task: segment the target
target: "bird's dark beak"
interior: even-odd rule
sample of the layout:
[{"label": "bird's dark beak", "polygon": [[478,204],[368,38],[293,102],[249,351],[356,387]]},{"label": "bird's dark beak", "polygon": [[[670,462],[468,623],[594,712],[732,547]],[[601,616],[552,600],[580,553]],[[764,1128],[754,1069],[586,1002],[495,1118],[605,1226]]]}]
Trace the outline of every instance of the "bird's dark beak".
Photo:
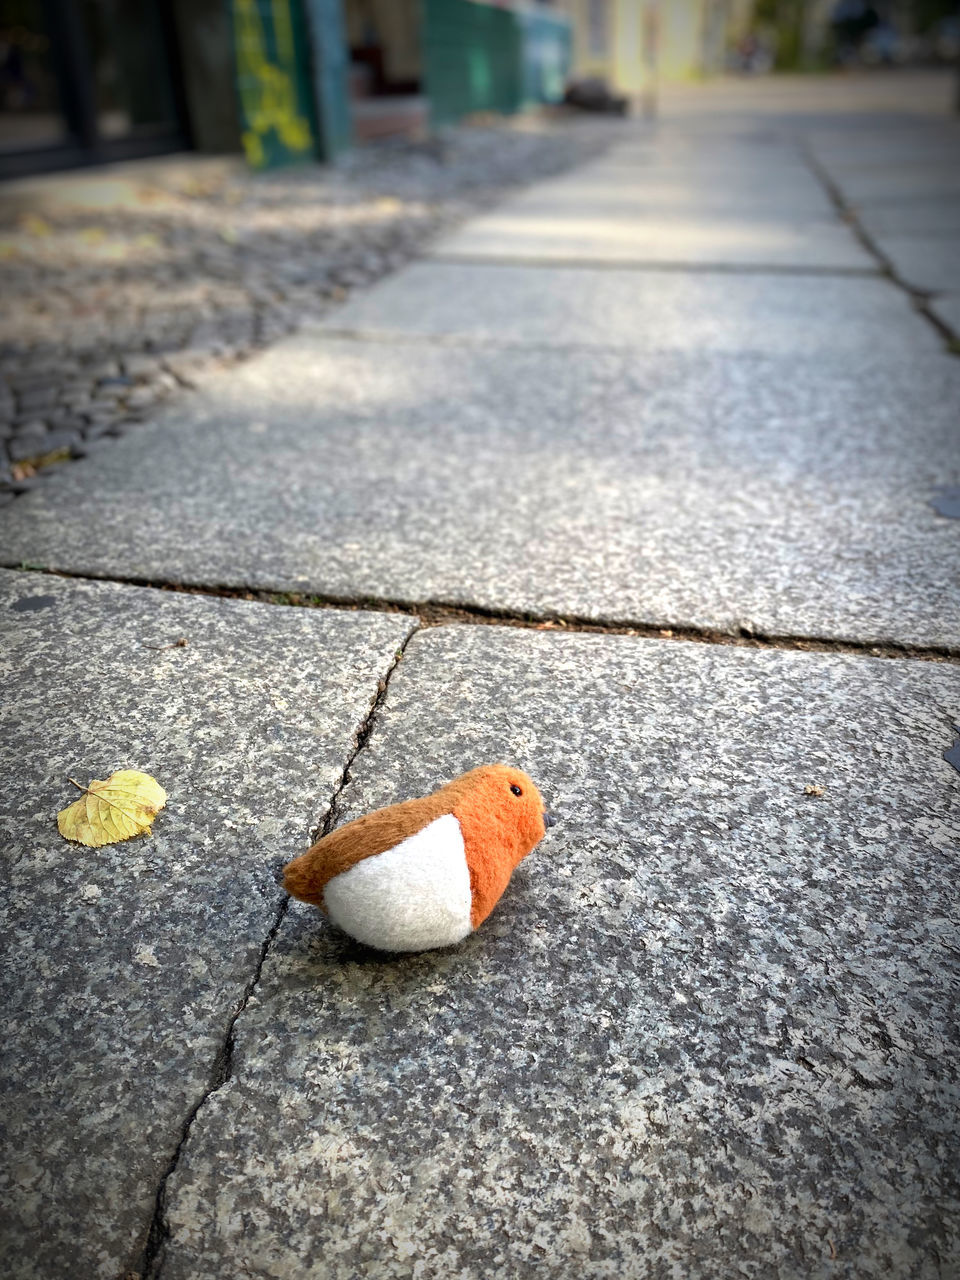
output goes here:
[{"label": "bird's dark beak", "polygon": [[557,820],[554,815],[544,810],[543,819],[545,829],[548,829],[556,825]]}]

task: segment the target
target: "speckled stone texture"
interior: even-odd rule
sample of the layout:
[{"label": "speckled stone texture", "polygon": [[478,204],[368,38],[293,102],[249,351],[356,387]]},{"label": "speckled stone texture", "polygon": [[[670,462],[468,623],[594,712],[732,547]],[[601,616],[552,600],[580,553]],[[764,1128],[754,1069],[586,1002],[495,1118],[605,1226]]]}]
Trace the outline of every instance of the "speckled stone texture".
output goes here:
[{"label": "speckled stone texture", "polygon": [[642,216],[588,205],[581,210],[542,212],[508,206],[473,219],[466,227],[438,240],[434,253],[445,258],[606,262],[640,264],[726,265],[779,266],[870,270],[875,265],[845,227],[826,221],[790,221],[738,217],[723,221],[714,214],[681,216],[659,211]]},{"label": "speckled stone texture", "polygon": [[789,1280],[943,1280],[959,1263],[956,1148],[960,1139],[956,885],[960,775],[940,757],[960,713],[960,670],[944,664],[451,626],[412,639],[344,796],[343,820],[399,798],[426,792],[456,771],[502,757],[532,772],[560,821],[523,865],[491,919],[455,950],[386,959],[335,934],[314,909],[293,904],[238,1028],[233,1077],[203,1105],[171,1184],[164,1280],[233,1276],[482,1280],[526,1276]]},{"label": "speckled stone texture", "polygon": [[855,217],[901,280],[915,291],[960,291],[960,120],[946,115],[939,118],[901,119],[891,127],[839,128],[810,137],[812,152]]},{"label": "speckled stone texture", "polygon": [[[754,140],[678,139],[675,135],[622,144],[568,183],[554,183],[511,198],[437,241],[433,251],[442,256],[486,259],[681,264],[685,267],[711,265],[868,270],[876,265],[825,199],[825,192],[805,162],[799,149],[783,138],[776,147],[758,145]],[[596,194],[603,185],[616,183],[617,195],[612,201]],[[720,191],[726,199],[699,201],[704,188]]]},{"label": "speckled stone texture", "polygon": [[619,214],[634,213],[643,216],[657,210],[670,215],[676,213],[767,219],[774,218],[788,222],[835,218],[836,208],[822,184],[807,165],[780,161],[779,147],[771,148],[716,146],[709,147],[662,135],[650,137],[648,143],[615,145],[605,157],[580,165],[574,172],[543,180],[503,201],[498,207],[548,214],[602,208]]},{"label": "speckled stone texture", "polygon": [[935,334],[919,321],[905,296],[884,279],[763,273],[646,271],[429,261],[412,265],[335,311],[324,321],[328,330],[390,335],[411,335],[558,346],[621,347],[647,352],[724,353],[732,357],[761,353],[795,359],[816,355],[841,356],[860,361],[886,353],[895,360],[907,352],[933,352],[942,348]]},{"label": "speckled stone texture", "polygon": [[943,290],[960,291],[960,238],[940,239],[917,236],[898,236],[889,235],[876,237],[877,247],[893,267],[899,277],[916,290],[931,292]]},{"label": "speckled stone texture", "polygon": [[319,592],[339,597],[442,602],[607,620],[924,645],[960,645],[960,524],[937,517],[929,501],[936,489],[955,482],[960,363],[946,356],[777,359],[670,354],[365,343],[302,334],[227,377],[160,422],[45,483],[0,514],[0,538],[9,559],[88,574]]},{"label": "speckled stone texture", "polygon": [[931,309],[938,319],[950,329],[957,340],[960,340],[960,292],[949,294],[943,294],[932,300],[930,304]]},{"label": "speckled stone texture", "polygon": [[[114,1280],[135,1269],[152,1216],[157,1188],[177,1146],[185,1120],[208,1084],[231,1017],[253,975],[282,897],[274,879],[279,862],[303,848],[326,811],[362,722],[412,623],[399,616],[288,609],[102,584],[78,584],[32,573],[0,575],[2,792],[3,1057],[0,1270],[6,1278]],[[104,778],[121,766],[153,773],[170,795],[150,837],[96,850],[69,843],[57,834],[56,813],[80,794],[66,780]]]}]

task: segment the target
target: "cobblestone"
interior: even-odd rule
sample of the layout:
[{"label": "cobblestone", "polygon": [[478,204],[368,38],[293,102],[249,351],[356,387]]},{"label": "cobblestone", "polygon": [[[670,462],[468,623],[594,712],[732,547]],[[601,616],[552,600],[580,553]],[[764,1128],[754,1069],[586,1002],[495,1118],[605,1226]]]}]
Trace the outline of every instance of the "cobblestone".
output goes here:
[{"label": "cobblestone", "polygon": [[[0,322],[0,422],[14,422],[14,441],[33,436],[50,452],[35,425],[43,420],[59,440],[65,431],[74,443],[111,434],[117,421],[148,412],[159,400],[199,378],[205,368],[244,358],[415,255],[429,238],[496,199],[507,187],[558,172],[596,152],[620,133],[618,124],[556,115],[452,129],[426,144],[385,144],[356,151],[339,164],[257,176],[225,170],[199,177],[187,166],[168,166],[130,202],[102,209],[60,201],[28,213],[19,202],[0,200],[0,288],[8,305]],[[21,443],[3,448],[8,434],[0,429],[0,456],[13,464],[14,479],[28,478],[39,459]]]}]

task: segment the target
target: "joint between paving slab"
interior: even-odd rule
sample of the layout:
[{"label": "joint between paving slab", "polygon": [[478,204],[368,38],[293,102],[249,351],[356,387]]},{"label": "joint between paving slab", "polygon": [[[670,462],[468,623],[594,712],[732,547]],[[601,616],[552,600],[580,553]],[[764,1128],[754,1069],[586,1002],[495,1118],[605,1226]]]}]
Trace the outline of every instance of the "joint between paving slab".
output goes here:
[{"label": "joint between paving slab", "polygon": [[[284,893],[276,909],[272,923],[261,945],[254,971],[228,1023],[222,1043],[214,1061],[206,1087],[185,1118],[176,1147],[158,1186],[146,1244],[136,1273],[144,1280],[159,1280],[165,1261],[170,1232],[167,1210],[169,1181],[176,1171],[197,1117],[205,1103],[229,1081],[233,1074],[233,1063],[236,1040],[236,1026],[260,983],[264,966],[288,910],[291,899]],[[380,679],[368,712],[357,728],[354,743],[331,795],[326,815],[309,837],[314,842],[334,829],[339,817],[341,795],[350,779],[352,767],[372,734],[378,712],[385,700],[391,675],[402,658],[409,643],[421,627],[413,625],[397,650],[385,673]]]},{"label": "joint between paving slab", "polygon": [[[947,645],[920,645],[889,640],[860,641],[821,636],[762,632],[744,625],[727,630],[689,624],[587,616],[553,611],[519,611],[439,600],[418,601],[396,598],[197,585],[139,578],[117,578],[20,565],[21,571],[82,581],[108,581],[121,585],[279,606],[404,614],[416,623],[397,653],[402,654],[413,635],[423,630],[446,626],[494,626],[559,633],[615,635],[718,646],[843,654],[862,657],[906,659],[960,665],[960,647]],[[381,692],[371,710],[371,717],[384,699]],[[388,682],[394,663],[381,683]]]},{"label": "joint between paving slab", "polygon": [[384,329],[323,325],[312,327],[312,331],[320,337],[375,345],[398,346],[406,345],[453,348],[471,350],[502,350],[528,352],[544,352],[550,354],[579,351],[594,354],[600,349],[606,352],[633,354],[639,349],[636,344],[605,341],[599,349],[598,344],[589,342],[528,340],[464,334],[416,332]]},{"label": "joint between paving slab", "polygon": [[831,266],[819,264],[704,262],[691,262],[680,260],[601,259],[538,255],[490,255],[446,254],[436,251],[424,261],[440,264],[498,268],[544,268],[552,270],[559,268],[586,271],[606,271],[648,273],[801,276],[872,278],[884,274],[881,267]]},{"label": "joint between paving slab", "polygon": [[[544,353],[551,355],[582,352],[594,356],[598,353],[635,356],[639,353],[646,356],[657,355],[670,351],[670,347],[645,347],[638,344],[604,340],[600,343],[584,341],[561,341],[516,339],[485,335],[418,332],[372,328],[326,325],[313,325],[308,332],[320,338],[392,347],[412,345],[433,348],[448,348],[472,351],[513,351],[525,353]],[[887,278],[882,271],[870,272],[870,278],[880,280]],[[940,329],[945,328],[938,321],[934,321]],[[812,358],[805,355],[799,359]]]},{"label": "joint between paving slab", "polygon": [[916,313],[935,329],[944,344],[948,354],[960,356],[960,336],[930,308],[929,303],[935,295],[930,291],[916,287],[900,275],[891,259],[884,253],[862,223],[854,207],[848,203],[841,189],[808,148],[802,148],[802,155],[811,171],[824,188],[838,213],[861,245],[878,263],[878,273],[907,295]]}]

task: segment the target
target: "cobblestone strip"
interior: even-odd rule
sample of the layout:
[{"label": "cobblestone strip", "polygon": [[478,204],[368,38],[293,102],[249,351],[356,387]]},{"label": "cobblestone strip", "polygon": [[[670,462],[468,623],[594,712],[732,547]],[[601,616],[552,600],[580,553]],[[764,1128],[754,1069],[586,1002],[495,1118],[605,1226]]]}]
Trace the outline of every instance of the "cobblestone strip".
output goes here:
[{"label": "cobblestone strip", "polygon": [[356,151],[341,164],[255,176],[228,166],[159,165],[150,178],[127,183],[128,196],[106,207],[55,200],[32,209],[21,199],[0,196],[0,289],[6,302],[0,328],[0,504],[35,485],[41,469],[94,450],[105,437],[121,435],[149,417],[155,406],[213,366],[243,358],[413,257],[428,238],[499,197],[505,188],[569,168],[619,136],[623,125],[563,116],[459,127],[425,143],[382,144]]}]

